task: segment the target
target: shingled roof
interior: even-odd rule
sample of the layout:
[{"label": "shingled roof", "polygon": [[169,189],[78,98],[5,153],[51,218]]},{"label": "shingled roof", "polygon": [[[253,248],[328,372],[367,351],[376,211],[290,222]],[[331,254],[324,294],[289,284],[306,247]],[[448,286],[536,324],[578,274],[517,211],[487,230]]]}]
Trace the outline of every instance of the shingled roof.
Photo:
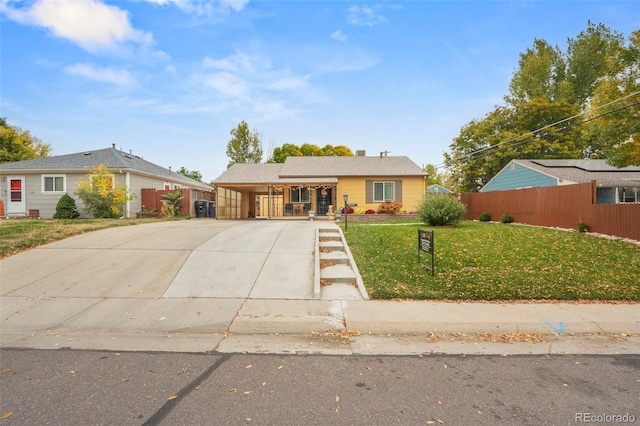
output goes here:
[{"label": "shingled roof", "polygon": [[513,162],[520,164],[524,166],[544,173],[555,178],[578,183],[590,182],[595,180],[599,186],[610,187],[640,186],[640,167],[632,166],[621,168],[617,168],[607,164],[605,160],[574,160],[552,159],[542,160],[535,159],[531,160],[513,160]]},{"label": "shingled roof", "polygon": [[343,176],[427,176],[425,172],[406,156],[384,157],[344,156],[290,156],[282,163],[252,164],[243,164],[237,163],[233,165],[213,182],[217,184],[255,184],[260,183],[269,184],[290,184],[319,183],[326,184],[337,183],[337,178]]},{"label": "shingled roof", "polygon": [[116,169],[136,172],[184,182],[193,186],[201,186],[205,184],[178,173],[152,163],[132,154],[112,148],[88,151],[71,154],[55,156],[9,163],[0,164],[0,171],[25,172],[58,172],[62,171],[83,173],[103,163],[110,170]]}]

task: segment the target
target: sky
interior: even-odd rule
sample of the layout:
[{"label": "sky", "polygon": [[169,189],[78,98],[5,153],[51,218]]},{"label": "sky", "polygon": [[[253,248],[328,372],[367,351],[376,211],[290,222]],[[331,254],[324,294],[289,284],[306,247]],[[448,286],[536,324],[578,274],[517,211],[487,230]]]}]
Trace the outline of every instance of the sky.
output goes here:
[{"label": "sky", "polygon": [[354,151],[365,150],[368,155],[403,155],[421,166],[429,163],[439,165],[463,126],[482,117],[502,103],[520,56],[538,37],[566,51],[566,42],[587,28],[588,21],[603,24],[627,37],[640,28],[640,1],[379,1],[119,0],[46,0],[24,1],[0,0],[0,115],[50,145],[55,156],[115,146],[166,168],[198,170],[209,183],[225,171],[228,163],[226,148],[233,130],[243,120],[261,137],[265,162],[271,150],[284,144],[346,145]]}]

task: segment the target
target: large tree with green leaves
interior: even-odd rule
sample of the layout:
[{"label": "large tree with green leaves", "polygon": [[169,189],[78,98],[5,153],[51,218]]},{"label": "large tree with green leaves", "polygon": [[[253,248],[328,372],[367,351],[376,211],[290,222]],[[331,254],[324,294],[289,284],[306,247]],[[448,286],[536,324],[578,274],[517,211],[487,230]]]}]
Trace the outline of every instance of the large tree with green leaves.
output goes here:
[{"label": "large tree with green leaves", "polygon": [[231,130],[232,138],[228,141],[226,153],[230,160],[226,168],[230,167],[236,163],[249,163],[254,164],[261,163],[263,152],[261,140],[259,133],[255,130],[253,132],[249,130],[248,124],[243,120],[237,127]]},{"label": "large tree with green leaves", "polygon": [[9,125],[6,120],[6,118],[0,117],[0,163],[6,163],[48,157],[51,151],[50,145],[46,144],[36,137],[31,135],[29,131],[22,130],[20,127]]},{"label": "large tree with green leaves", "polygon": [[335,146],[328,144],[321,148],[314,144],[305,143],[300,146],[289,143],[285,143],[280,147],[276,147],[273,151],[272,155],[268,162],[273,163],[284,163],[287,157],[292,156],[352,156],[354,155],[350,148],[342,145]]},{"label": "large tree with green leaves", "polygon": [[612,164],[620,166],[640,163],[640,113],[637,105],[640,101],[640,31],[632,33],[629,45],[625,45],[622,35],[602,25],[589,22],[586,30],[573,39],[569,38],[566,54],[542,40],[535,39],[533,47],[522,53],[505,97],[506,106],[498,106],[481,120],[475,120],[463,127],[450,146],[450,152],[445,154],[445,162],[456,190],[475,192],[512,159],[551,158],[605,158]]},{"label": "large tree with green leaves", "polygon": [[623,49],[621,53],[609,61],[609,72],[597,81],[589,103],[590,111],[586,118],[587,122],[582,128],[582,136],[588,143],[588,155],[595,158],[606,158],[609,163],[618,167],[633,165],[640,165],[640,30],[631,33],[629,46]]}]

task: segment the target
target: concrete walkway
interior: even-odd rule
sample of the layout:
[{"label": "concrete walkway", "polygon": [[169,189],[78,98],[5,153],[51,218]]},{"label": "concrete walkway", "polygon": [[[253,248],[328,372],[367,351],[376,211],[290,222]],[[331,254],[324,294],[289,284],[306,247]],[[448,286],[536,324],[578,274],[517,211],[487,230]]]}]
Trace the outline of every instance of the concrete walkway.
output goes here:
[{"label": "concrete walkway", "polygon": [[640,353],[640,306],[636,304],[536,304],[459,303],[405,301],[335,300],[313,300],[315,229],[335,225],[322,221],[282,221],[278,220],[226,221],[196,219],[187,221],[163,222],[108,229],[77,236],[0,260],[0,343],[2,347],[98,349],[115,351],[242,352],[364,354],[479,353]]}]

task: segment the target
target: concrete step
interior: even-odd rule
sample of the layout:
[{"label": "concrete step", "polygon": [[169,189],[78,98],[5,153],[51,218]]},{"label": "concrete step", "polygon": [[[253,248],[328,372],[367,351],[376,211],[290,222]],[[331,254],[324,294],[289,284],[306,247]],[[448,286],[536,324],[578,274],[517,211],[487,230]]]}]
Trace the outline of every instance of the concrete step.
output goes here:
[{"label": "concrete step", "polygon": [[320,241],[326,240],[327,241],[341,241],[341,236],[337,233],[333,233],[321,232],[319,235]]},{"label": "concrete step", "polygon": [[320,250],[339,251],[344,251],[344,246],[341,241],[320,241],[319,246]]},{"label": "concrete step", "polygon": [[337,264],[332,266],[324,268],[320,270],[320,279],[334,283],[348,283],[355,282],[356,276],[354,271],[350,264]]},{"label": "concrete step", "polygon": [[318,228],[317,235],[316,272],[314,287],[314,297],[322,299],[334,299],[357,300],[368,299],[364,285],[351,256],[349,249],[343,242],[342,234],[339,228]]},{"label": "concrete step", "polygon": [[362,300],[362,297],[359,291],[355,286],[348,284],[333,284],[326,286],[322,287],[321,292],[321,299],[358,300]]},{"label": "concrete step", "polygon": [[349,264],[350,260],[347,254],[343,251],[336,250],[326,253],[320,252],[320,261],[327,261],[331,262],[335,264]]}]

